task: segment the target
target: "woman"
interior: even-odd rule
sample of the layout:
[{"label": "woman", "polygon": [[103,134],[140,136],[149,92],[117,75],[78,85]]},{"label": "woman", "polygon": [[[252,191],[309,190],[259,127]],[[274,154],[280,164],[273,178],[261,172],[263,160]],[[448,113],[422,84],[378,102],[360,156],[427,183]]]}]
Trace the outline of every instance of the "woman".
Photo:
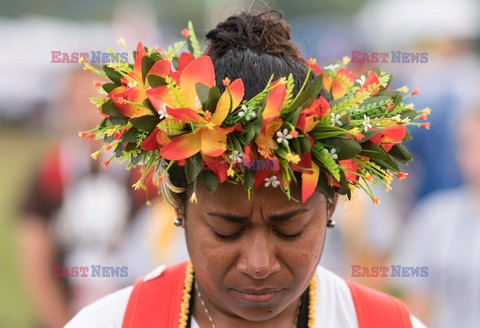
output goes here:
[{"label": "woman", "polygon": [[[209,58],[198,56],[185,67],[182,63],[185,57],[179,56],[178,70],[184,69],[177,80],[174,73],[160,73],[162,62],[151,63],[150,73],[140,72],[140,65],[148,62],[142,46],[137,48],[136,63],[128,79],[135,79],[135,73],[147,77],[135,84],[139,88],[151,83],[145,94],[157,112],[162,113],[146,139],[142,139],[142,151],[161,151],[144,160],[144,164],[160,161],[160,183],[165,196],[176,209],[177,217],[174,224],[184,227],[190,261],[167,268],[163,266],[137,281],[135,285],[103,298],[80,312],[66,327],[347,327],[423,327],[401,302],[389,296],[346,281],[318,265],[321,258],[327,227],[334,227],[332,217],[339,194],[351,194],[347,183],[359,184],[359,178],[368,180],[384,169],[379,166],[370,172],[363,162],[369,156],[356,157],[367,145],[372,153],[387,154],[379,163],[389,167],[387,152],[405,137],[404,126],[392,132],[392,120],[380,134],[367,132],[376,123],[352,111],[347,123],[344,112],[334,113],[325,99],[340,98],[356,83],[346,71],[339,70],[348,83],[337,83],[338,74],[327,84],[328,76],[324,75],[324,87],[320,91],[321,81],[310,74],[309,66],[321,74],[314,62],[306,62],[290,39],[290,28],[279,13],[272,11],[258,14],[243,13],[230,17],[206,35],[210,44],[206,53],[215,67],[215,85],[220,87],[214,111],[210,111],[213,85],[207,80]],[[138,113],[145,109],[126,92],[141,94],[141,90],[118,84],[117,89],[109,88],[110,103],[136,126]],[[385,90],[383,77],[370,72],[352,97],[375,95]],[[251,112],[252,101],[237,111],[241,99],[253,100],[266,86],[271,85],[259,110]],[[168,97],[187,95],[186,85],[196,85],[196,103],[185,97],[181,106]],[[237,132],[242,133],[239,141],[242,160],[229,144]],[[192,28],[184,32],[194,53],[198,47]],[[257,116],[263,116],[248,144],[248,130]],[[255,173],[251,160],[276,162],[281,168],[260,164]],[[269,85],[271,73],[278,78],[292,73],[294,84],[281,79]],[[394,106],[393,101],[378,107],[385,119]],[[288,103],[289,93],[300,94],[305,75],[308,83],[304,93]],[[341,143],[340,148],[316,145],[314,138],[326,137],[325,145]],[[356,127],[341,131],[337,126],[345,127],[352,122],[365,127],[362,134]],[[188,82],[187,75],[211,88],[204,93],[198,84]],[[204,162],[214,173],[195,169],[196,165]],[[161,133],[166,131],[165,114],[170,116],[168,137]],[[221,155],[231,160],[226,165],[214,159]],[[330,111],[333,125],[315,130],[323,122],[330,122]],[[305,136],[306,146],[296,141],[298,136]],[[294,169],[285,181],[286,167]],[[231,178],[243,183],[221,183]],[[145,164],[144,177],[153,165]],[[94,133],[105,132],[105,124]],[[339,140],[332,137],[347,131]],[[386,170],[383,179],[392,181]],[[172,79],[182,87],[172,87]],[[152,78],[149,74],[156,74],[163,79]],[[363,138],[367,144],[363,146],[358,143]],[[201,93],[210,95],[202,101]],[[171,93],[165,93],[168,82]],[[301,184],[289,183],[301,179]],[[232,82],[224,77],[239,79]],[[109,110],[110,115],[119,113]]]}]

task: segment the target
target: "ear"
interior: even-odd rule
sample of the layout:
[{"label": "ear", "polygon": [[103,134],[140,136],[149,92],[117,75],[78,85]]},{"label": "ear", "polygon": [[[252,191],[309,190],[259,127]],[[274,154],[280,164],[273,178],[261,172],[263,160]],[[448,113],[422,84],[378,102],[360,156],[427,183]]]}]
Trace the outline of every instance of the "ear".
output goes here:
[{"label": "ear", "polygon": [[175,211],[177,218],[181,220],[182,224],[181,226],[184,228],[185,228],[186,215],[185,214],[185,209],[180,207],[176,207],[175,210]]},{"label": "ear", "polygon": [[338,199],[338,193],[335,193],[333,203],[332,203],[327,200],[327,220],[331,219],[336,208]]}]

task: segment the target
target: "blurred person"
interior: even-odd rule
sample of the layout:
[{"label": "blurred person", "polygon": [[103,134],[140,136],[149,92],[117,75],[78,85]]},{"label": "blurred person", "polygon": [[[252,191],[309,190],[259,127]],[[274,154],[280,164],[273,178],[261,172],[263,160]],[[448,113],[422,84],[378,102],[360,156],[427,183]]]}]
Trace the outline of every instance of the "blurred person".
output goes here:
[{"label": "blurred person", "polygon": [[[132,283],[132,278],[158,264],[153,251],[163,251],[150,246],[155,242],[156,223],[149,219],[148,213],[151,208],[145,209],[145,197],[143,192],[133,190],[131,186],[138,177],[139,172],[134,170],[127,171],[120,165],[112,163],[110,170],[105,170],[99,163],[108,159],[105,153],[100,155],[100,162],[92,161],[89,155],[99,148],[99,141],[92,140],[88,143],[78,137],[78,131],[88,130],[95,125],[98,115],[89,101],[89,97],[95,89],[92,76],[79,68],[68,73],[64,84],[69,93],[58,101],[59,106],[51,112],[50,121],[62,132],[49,144],[40,161],[21,209],[22,215],[19,227],[19,255],[25,287],[36,310],[41,327],[62,327],[73,314],[86,304],[114,290]],[[127,275],[123,277],[63,277],[64,267],[70,274],[73,267],[87,267],[93,270],[92,265],[127,267]],[[172,212],[162,210],[161,214],[156,210],[158,220],[173,216]]]},{"label": "blurred person", "polygon": [[[428,267],[428,278],[395,278],[391,283],[402,290],[414,313],[433,327],[452,327],[473,328],[479,326],[480,318],[480,161],[480,108],[477,101],[476,111],[464,114],[457,126],[456,154],[460,167],[464,182],[461,186],[434,192],[428,196],[415,207],[408,225],[406,226],[397,250],[391,262],[397,264]],[[436,148],[444,146],[440,144]]]},{"label": "blurred person", "polygon": [[[418,200],[437,190],[459,186],[461,182],[459,164],[455,157],[450,155],[456,151],[455,134],[460,116],[457,107],[464,107],[474,99],[479,88],[480,61],[474,50],[474,42],[479,38],[480,26],[480,3],[475,0],[407,0],[401,1],[389,0],[383,1],[373,0],[367,2],[356,18],[367,48],[362,51],[385,52],[389,54],[389,63],[381,65],[393,72],[396,79],[404,84],[420,89],[421,93],[415,105],[417,110],[427,106],[433,110],[429,119],[431,126],[428,132],[422,129],[412,131],[413,140],[408,144],[416,160],[410,166],[410,178],[407,183],[394,191],[402,201],[399,207],[406,216]],[[391,63],[392,51],[400,51],[404,53],[426,53],[429,62],[423,63],[413,62]],[[372,17],[375,17],[376,24],[372,24]],[[443,147],[431,147],[440,143]]]}]

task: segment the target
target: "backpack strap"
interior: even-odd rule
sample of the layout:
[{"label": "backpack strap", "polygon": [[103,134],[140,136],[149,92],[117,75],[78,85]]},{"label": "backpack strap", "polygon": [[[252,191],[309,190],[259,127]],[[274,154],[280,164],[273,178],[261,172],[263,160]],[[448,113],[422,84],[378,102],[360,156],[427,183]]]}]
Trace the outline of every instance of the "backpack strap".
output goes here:
[{"label": "backpack strap", "polygon": [[187,261],[166,268],[156,277],[150,279],[143,277],[139,278],[135,283],[127,305],[123,320],[122,328],[151,328],[155,327],[170,328],[175,328],[179,326],[179,321],[186,269],[188,261]]},{"label": "backpack strap", "polygon": [[405,304],[393,296],[378,291],[359,284],[352,281],[346,280],[351,292],[357,317],[359,328],[382,328],[386,327],[393,328],[412,328],[410,317],[410,312]]}]

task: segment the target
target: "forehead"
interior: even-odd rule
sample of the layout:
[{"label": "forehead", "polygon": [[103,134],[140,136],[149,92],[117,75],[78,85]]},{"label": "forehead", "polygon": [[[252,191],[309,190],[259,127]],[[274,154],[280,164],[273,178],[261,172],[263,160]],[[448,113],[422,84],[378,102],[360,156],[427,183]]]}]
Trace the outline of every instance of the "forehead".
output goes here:
[{"label": "forehead", "polygon": [[[262,212],[275,213],[279,213],[306,208],[320,207],[324,198],[316,191],[305,204],[301,202],[301,187],[291,184],[291,196],[297,200],[290,199],[284,194],[280,188],[267,187],[261,186],[253,191],[249,200],[248,194],[241,184],[233,184],[226,182],[219,185],[214,193],[210,193],[205,189],[201,183],[197,183],[197,195],[198,203],[192,204],[187,200],[187,207],[193,206],[198,209],[207,210],[220,210],[238,213],[248,213],[254,208],[261,208]],[[188,196],[193,192],[190,186]]]}]

